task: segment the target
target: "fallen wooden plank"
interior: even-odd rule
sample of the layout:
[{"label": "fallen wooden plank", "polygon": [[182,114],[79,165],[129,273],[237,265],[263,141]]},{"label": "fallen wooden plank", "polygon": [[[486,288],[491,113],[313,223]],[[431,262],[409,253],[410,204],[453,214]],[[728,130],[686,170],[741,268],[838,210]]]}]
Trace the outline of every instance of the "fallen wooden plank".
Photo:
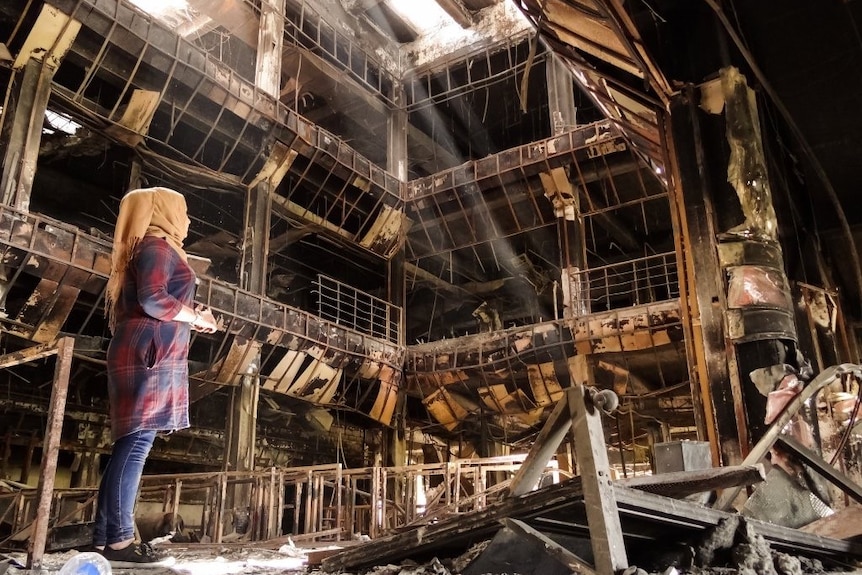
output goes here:
[{"label": "fallen wooden plank", "polygon": [[740,486],[745,486],[765,481],[765,471],[762,464],[743,466],[731,466],[699,470],[683,471],[622,479],[616,480],[615,484],[668,497],[680,498],[697,493]]},{"label": "fallen wooden plank", "polygon": [[862,506],[855,505],[843,509],[830,516],[815,521],[809,524],[799,528],[799,530],[804,532],[837,539],[846,539],[862,535]]}]

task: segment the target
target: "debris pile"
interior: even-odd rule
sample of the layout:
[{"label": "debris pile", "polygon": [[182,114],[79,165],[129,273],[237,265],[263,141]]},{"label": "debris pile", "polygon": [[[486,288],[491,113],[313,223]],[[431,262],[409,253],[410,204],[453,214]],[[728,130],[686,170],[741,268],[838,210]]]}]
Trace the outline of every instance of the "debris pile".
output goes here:
[{"label": "debris pile", "polygon": [[825,572],[821,560],[795,556],[773,550],[763,536],[756,532],[750,523],[743,516],[732,516],[719,521],[717,525],[707,531],[701,543],[695,550],[695,565],[697,569],[706,570],[713,568],[732,568],[742,575],[799,575]]}]

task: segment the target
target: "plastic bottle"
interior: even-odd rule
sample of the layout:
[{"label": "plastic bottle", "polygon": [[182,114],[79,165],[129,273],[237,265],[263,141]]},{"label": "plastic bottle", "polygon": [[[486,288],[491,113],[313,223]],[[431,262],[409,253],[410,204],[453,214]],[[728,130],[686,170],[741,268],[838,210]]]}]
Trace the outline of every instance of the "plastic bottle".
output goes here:
[{"label": "plastic bottle", "polygon": [[67,561],[60,570],[58,575],[111,575],[112,571],[110,564],[107,559],[98,553],[92,552],[85,552],[77,554]]}]

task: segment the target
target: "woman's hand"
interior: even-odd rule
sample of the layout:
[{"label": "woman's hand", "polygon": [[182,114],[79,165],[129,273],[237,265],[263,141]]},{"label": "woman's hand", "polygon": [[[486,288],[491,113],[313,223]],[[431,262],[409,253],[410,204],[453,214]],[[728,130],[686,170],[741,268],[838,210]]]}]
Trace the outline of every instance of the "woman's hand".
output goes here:
[{"label": "woman's hand", "polygon": [[204,333],[215,333],[218,329],[218,325],[211,310],[208,307],[198,306],[195,309],[195,319],[191,323],[192,329]]}]

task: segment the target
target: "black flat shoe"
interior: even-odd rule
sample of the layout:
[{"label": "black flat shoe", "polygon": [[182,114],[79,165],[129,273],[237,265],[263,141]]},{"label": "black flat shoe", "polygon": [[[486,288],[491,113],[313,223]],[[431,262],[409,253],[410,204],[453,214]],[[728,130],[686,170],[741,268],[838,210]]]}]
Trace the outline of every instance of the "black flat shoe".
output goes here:
[{"label": "black flat shoe", "polygon": [[121,549],[114,549],[108,546],[100,552],[109,562],[114,567],[121,568],[149,566],[157,567],[162,566],[163,561],[156,553],[152,546],[145,544],[133,543]]}]

